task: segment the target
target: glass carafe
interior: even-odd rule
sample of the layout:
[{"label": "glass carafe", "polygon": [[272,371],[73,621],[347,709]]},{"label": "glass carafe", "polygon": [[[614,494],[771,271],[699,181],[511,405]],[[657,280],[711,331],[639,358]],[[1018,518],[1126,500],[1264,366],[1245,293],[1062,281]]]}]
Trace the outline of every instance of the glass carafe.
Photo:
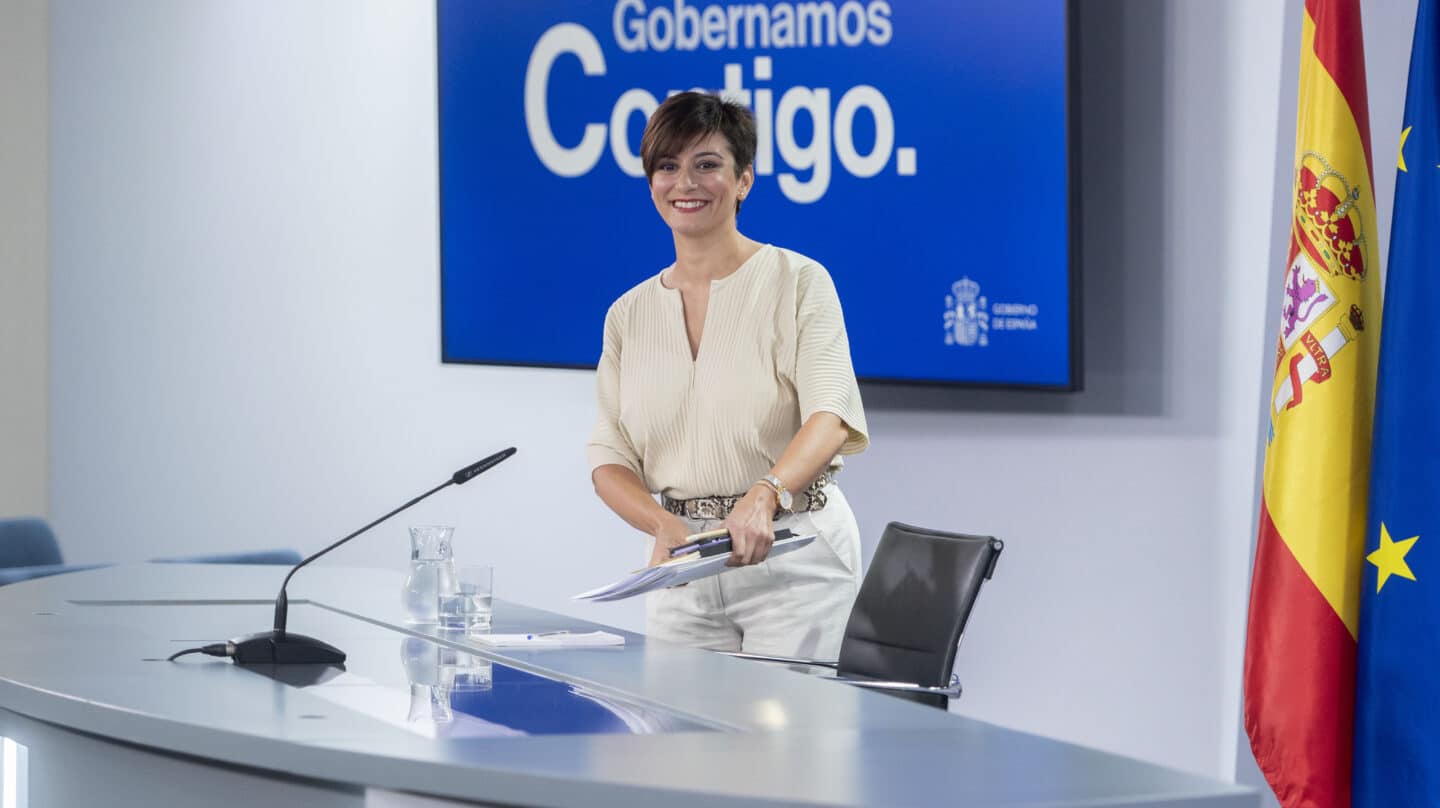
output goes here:
[{"label": "glass carafe", "polygon": [[443,526],[416,526],[410,528],[412,549],[409,572],[402,590],[402,603],[408,622],[415,624],[433,624],[437,622],[437,606],[440,593],[454,589],[454,569],[452,543],[453,527]]}]

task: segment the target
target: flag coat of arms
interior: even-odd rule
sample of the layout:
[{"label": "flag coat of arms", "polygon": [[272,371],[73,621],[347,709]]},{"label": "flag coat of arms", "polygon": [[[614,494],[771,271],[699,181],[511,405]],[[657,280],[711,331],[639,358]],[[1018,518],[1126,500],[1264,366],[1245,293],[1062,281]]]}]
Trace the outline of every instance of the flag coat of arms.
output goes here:
[{"label": "flag coat of arms", "polygon": [[1284,808],[1328,808],[1350,805],[1360,572],[1364,554],[1374,389],[1380,319],[1374,192],[1359,0],[1307,0],[1304,9],[1290,235],[1282,282],[1284,294],[1267,408],[1269,421],[1258,541],[1252,581],[1244,676],[1246,729],[1258,765]]}]

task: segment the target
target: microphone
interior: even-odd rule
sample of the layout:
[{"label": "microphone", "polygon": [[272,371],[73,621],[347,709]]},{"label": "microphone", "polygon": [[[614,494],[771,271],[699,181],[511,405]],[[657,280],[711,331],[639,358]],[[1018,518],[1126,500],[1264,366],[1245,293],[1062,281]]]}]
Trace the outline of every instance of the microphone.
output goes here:
[{"label": "microphone", "polygon": [[303,635],[288,633],[286,629],[288,606],[286,588],[290,579],[299,569],[395,515],[409,508],[450,485],[461,485],[516,454],[516,448],[510,447],[457,471],[446,481],[301,561],[285,577],[275,604],[273,629],[228,641],[177,653],[171,659],[187,653],[196,652],[229,657],[237,664],[339,664],[345,662],[346,654],[328,643]]}]

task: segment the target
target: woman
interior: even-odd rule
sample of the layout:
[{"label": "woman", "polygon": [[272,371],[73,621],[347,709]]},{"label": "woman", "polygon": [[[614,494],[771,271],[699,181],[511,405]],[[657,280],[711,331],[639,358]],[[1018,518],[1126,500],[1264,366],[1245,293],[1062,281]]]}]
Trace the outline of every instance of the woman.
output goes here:
[{"label": "woman", "polygon": [[[860,557],[857,523],[833,479],[842,455],[860,452],[868,445],[867,428],[836,291],[826,269],[802,255],[749,239],[737,230],[736,217],[754,182],[755,127],[748,109],[710,94],[687,92],[670,97],[653,113],[641,143],[642,161],[656,208],[673,233],[675,263],[621,296],[607,313],[597,380],[599,416],[588,450],[596,493],[621,518],[653,538],[650,564],[660,563],[691,534],[723,526],[731,533],[734,571],[649,595],[647,633],[661,639],[710,649],[834,659],[858,585]],[[820,536],[812,545],[767,561],[775,529]]]}]

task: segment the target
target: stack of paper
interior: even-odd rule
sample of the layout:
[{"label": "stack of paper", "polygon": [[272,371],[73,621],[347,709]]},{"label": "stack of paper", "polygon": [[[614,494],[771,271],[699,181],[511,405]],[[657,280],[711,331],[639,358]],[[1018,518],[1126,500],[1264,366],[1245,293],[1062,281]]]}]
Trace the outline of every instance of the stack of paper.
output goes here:
[{"label": "stack of paper", "polygon": [[[610,584],[575,595],[574,599],[601,601],[619,600],[656,589],[674,586],[721,573],[734,568],[725,566],[732,553],[725,553],[704,557],[694,554],[683,556],[659,565],[638,570]],[[780,539],[773,544],[768,557],[772,558],[805,547],[817,537],[813,534]]]}]

